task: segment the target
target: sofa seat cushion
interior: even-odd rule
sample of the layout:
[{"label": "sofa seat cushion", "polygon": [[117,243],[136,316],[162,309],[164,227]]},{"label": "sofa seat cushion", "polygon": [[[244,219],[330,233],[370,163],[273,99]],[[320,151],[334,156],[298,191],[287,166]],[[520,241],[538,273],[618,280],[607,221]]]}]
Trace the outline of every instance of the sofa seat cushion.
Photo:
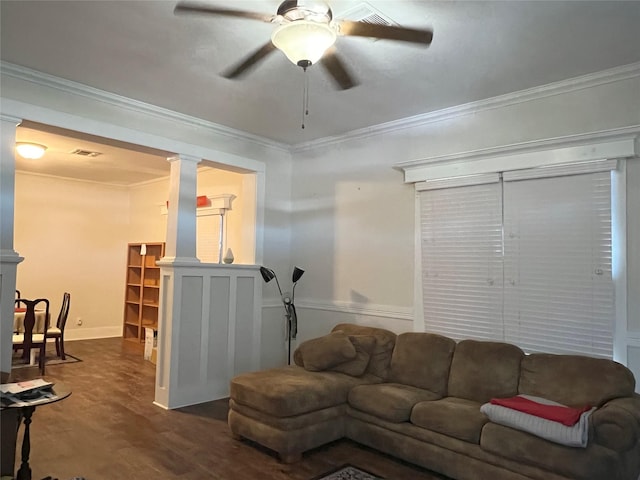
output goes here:
[{"label": "sofa seat cushion", "polygon": [[356,409],[370,414],[391,422],[399,423],[408,421],[411,415],[412,409],[416,403],[427,400],[435,400],[441,397],[430,391],[406,385],[390,383],[385,384],[367,385],[362,385],[355,387],[349,392],[348,399],[349,405]]},{"label": "sofa seat cushion", "polygon": [[480,404],[469,400],[451,397],[447,397],[439,400],[421,402],[415,405],[410,419],[413,424],[445,435],[476,444],[480,444],[480,436],[483,426],[488,422],[488,418],[480,412]]},{"label": "sofa seat cushion", "polygon": [[557,473],[576,480],[587,479],[612,479],[623,478],[624,464],[615,452],[607,448],[590,443],[586,448],[576,448],[557,444],[519,430],[489,422],[483,428],[480,441],[481,448],[486,451],[514,461]]},{"label": "sofa seat cushion", "polygon": [[358,385],[379,382],[377,378],[370,375],[365,375],[361,377],[354,377],[335,372],[310,372],[301,367],[293,365],[285,367],[241,374],[232,379],[230,385],[230,398],[238,403],[277,417],[289,417],[339,405],[346,402],[349,390]]},{"label": "sofa seat cushion", "polygon": [[229,401],[229,409],[237,412],[245,416],[263,424],[268,425],[282,431],[287,431],[298,430],[339,418],[342,418],[346,416],[347,407],[346,403],[300,415],[288,417],[277,417],[254,409],[245,405],[240,404],[231,399]]}]

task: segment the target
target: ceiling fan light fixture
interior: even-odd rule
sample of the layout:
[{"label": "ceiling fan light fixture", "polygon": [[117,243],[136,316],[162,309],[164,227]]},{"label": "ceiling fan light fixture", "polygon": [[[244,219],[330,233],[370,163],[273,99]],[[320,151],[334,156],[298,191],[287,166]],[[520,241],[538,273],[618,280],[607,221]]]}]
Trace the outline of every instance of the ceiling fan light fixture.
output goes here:
[{"label": "ceiling fan light fixture", "polygon": [[316,62],[321,58],[325,51],[335,43],[337,35],[336,32],[329,24],[303,20],[296,21],[282,24],[273,31],[271,38],[273,44],[286,55],[289,60],[296,65],[305,67]]},{"label": "ceiling fan light fixture", "polygon": [[38,159],[42,157],[47,149],[47,147],[43,145],[34,143],[24,142],[17,142],[16,145],[16,150],[19,155],[26,159]]}]

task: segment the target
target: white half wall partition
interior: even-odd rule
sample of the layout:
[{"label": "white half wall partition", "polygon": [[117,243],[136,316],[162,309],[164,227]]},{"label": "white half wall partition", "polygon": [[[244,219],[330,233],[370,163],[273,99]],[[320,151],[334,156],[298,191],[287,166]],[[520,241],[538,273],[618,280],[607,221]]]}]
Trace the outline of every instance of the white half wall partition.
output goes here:
[{"label": "white half wall partition", "polygon": [[160,266],[160,292],[158,330],[158,353],[156,377],[155,405],[170,409],[213,400],[228,396],[230,380],[235,374],[260,368],[260,352],[262,305],[259,269],[257,265],[225,265],[201,262],[196,256],[196,190],[198,157],[181,154],[168,159],[171,165],[165,257],[156,263]]},{"label": "white half wall partition", "polygon": [[260,369],[260,359],[262,293],[259,267],[254,265],[241,265],[201,264],[160,261],[161,273],[161,290],[156,383],[155,404],[165,408],[176,408],[229,396],[229,380],[238,373]]}]

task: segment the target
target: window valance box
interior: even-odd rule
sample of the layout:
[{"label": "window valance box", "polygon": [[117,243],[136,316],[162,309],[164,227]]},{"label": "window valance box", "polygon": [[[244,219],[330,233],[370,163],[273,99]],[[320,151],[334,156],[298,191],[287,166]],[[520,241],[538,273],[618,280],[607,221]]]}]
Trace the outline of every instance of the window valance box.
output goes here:
[{"label": "window valance box", "polygon": [[415,183],[440,179],[460,178],[469,176],[585,162],[608,159],[618,159],[640,157],[640,124],[631,127],[539,140],[504,146],[488,148],[397,163],[394,168],[404,171],[405,183]]}]

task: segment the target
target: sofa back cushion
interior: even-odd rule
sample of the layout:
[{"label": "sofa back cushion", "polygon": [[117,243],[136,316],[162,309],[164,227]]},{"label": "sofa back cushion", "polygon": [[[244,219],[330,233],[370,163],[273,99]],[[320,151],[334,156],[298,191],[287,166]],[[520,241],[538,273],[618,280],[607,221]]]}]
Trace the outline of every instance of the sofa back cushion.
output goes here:
[{"label": "sofa back cushion", "polygon": [[392,356],[390,373],[388,381],[425,389],[437,394],[442,397],[446,396],[449,371],[456,344],[455,340],[436,334],[412,332],[398,334]]},{"label": "sofa back cushion", "polygon": [[386,380],[389,372],[392,353],[396,339],[396,334],[385,329],[371,327],[348,323],[342,323],[335,326],[331,332],[341,331],[348,335],[362,335],[375,337],[376,341],[375,345],[370,354],[369,362],[365,373],[369,373],[377,377],[382,380]]},{"label": "sofa back cushion", "polygon": [[525,352],[516,346],[507,343],[469,340],[463,340],[457,344],[453,357],[449,378],[448,389],[448,395],[484,403],[495,397],[509,397],[517,394],[520,374],[520,364]]},{"label": "sofa back cushion", "polygon": [[525,357],[522,362],[519,393],[532,395],[541,397],[570,406],[600,406],[610,399],[634,395],[635,383],[634,376],[628,368],[612,360],[575,355],[532,354]]}]

